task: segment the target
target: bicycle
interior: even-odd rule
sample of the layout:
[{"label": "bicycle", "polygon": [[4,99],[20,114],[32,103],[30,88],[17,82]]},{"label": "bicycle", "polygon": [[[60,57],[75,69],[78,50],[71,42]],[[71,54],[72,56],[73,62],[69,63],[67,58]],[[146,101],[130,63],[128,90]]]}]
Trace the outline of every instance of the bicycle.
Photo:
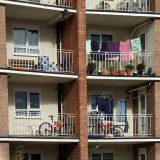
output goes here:
[{"label": "bicycle", "polygon": [[39,134],[42,136],[57,135],[70,135],[72,131],[72,135],[73,133],[72,129],[73,129],[71,124],[69,124],[65,123],[63,119],[57,120],[59,121],[54,121],[54,117],[56,116],[50,115],[49,116],[51,119],[52,124],[51,124],[48,122],[43,122],[39,127]]},{"label": "bicycle", "polygon": [[100,121],[101,122],[96,124],[99,125],[94,127],[93,125],[92,132],[93,135],[96,131],[94,130],[98,129],[97,130],[98,135],[102,135],[101,134],[108,136],[121,137],[125,136],[124,135],[124,132],[122,128],[122,126],[124,127],[125,125],[116,125],[112,123],[114,122],[110,122],[104,121],[108,123],[104,123],[102,119],[105,119],[102,117]]}]

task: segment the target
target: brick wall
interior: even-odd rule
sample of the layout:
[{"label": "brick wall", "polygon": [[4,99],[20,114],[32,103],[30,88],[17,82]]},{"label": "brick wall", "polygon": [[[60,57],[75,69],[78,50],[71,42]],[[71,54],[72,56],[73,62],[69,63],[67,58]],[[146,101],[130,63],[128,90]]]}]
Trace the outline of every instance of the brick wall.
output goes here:
[{"label": "brick wall", "polygon": [[87,110],[87,90],[86,69],[86,27],[85,6],[85,0],[77,0],[76,3],[77,9],[77,13],[68,19],[65,20],[62,24],[62,38],[61,36],[62,42],[62,48],[71,50],[71,49],[75,50],[74,61],[74,69],[78,74],[78,80],[73,81],[69,83],[63,85],[63,108],[64,112],[70,113],[74,113],[76,114],[75,123],[75,133],[80,136],[80,142],[73,147],[72,145],[66,145],[68,146],[66,152],[65,150],[65,155],[67,155],[66,159],[69,160],[87,160],[88,158],[88,132],[87,125],[88,121]]},{"label": "brick wall", "polygon": [[5,67],[7,66],[7,62],[6,49],[6,23],[5,10],[5,6],[0,4],[0,60],[1,58],[0,63],[0,67]]},{"label": "brick wall", "polygon": [[[8,135],[8,82],[7,75],[1,74],[0,75],[0,114],[1,112],[0,121],[0,135]],[[7,63],[6,56],[7,58],[6,51],[6,29],[5,12],[5,7],[4,5],[0,5],[0,67],[6,67],[6,61]]]},{"label": "brick wall", "polygon": [[9,143],[0,143],[0,160],[10,160],[9,155]]},{"label": "brick wall", "polygon": [[[155,159],[155,155],[157,154],[157,150],[155,150],[159,148],[158,147],[155,143],[146,143],[144,144],[137,144],[133,145],[133,154],[134,160],[139,160],[138,155],[139,157],[138,152],[139,148],[146,148],[147,150],[147,160],[157,160],[159,159]],[[159,156],[156,157],[159,157],[160,158]]]},{"label": "brick wall", "polygon": [[[160,75],[160,66],[159,68],[160,60],[160,44],[159,46],[160,42],[160,36],[155,36],[155,71],[156,75]],[[155,22],[155,35],[160,35],[160,19],[156,19]]]}]

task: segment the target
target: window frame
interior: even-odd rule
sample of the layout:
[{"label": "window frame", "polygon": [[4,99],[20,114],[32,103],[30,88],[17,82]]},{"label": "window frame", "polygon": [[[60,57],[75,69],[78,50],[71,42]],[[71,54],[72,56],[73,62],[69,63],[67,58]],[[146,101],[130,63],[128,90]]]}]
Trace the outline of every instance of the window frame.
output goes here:
[{"label": "window frame", "polygon": [[145,160],[147,160],[147,148],[139,148],[138,151],[138,160],[141,160],[140,157],[141,154],[145,154]]},{"label": "window frame", "polygon": [[91,112],[95,112],[97,110],[92,110],[92,106],[91,99],[92,95],[101,95],[102,96],[104,94],[108,94],[112,95],[113,98],[114,94],[113,96],[113,92],[90,92],[89,95],[90,95],[89,102],[90,100],[89,105],[89,114]]},{"label": "window frame", "polygon": [[25,154],[28,154],[29,158],[28,156],[28,160],[32,160],[31,157],[32,154],[37,154],[41,155],[41,160],[43,160],[42,155],[42,151],[26,151]]},{"label": "window frame", "polygon": [[115,155],[113,150],[109,150],[107,151],[97,151],[91,152],[91,160],[92,160],[92,155],[95,154],[100,154],[101,156],[101,160],[103,160],[103,154],[105,154],[109,153],[113,154],[113,160],[115,159]]},{"label": "window frame", "polygon": [[[114,33],[109,31],[101,30],[90,30],[88,34],[88,38],[90,38],[86,40],[86,45],[90,44],[89,47],[90,52],[92,51],[91,48],[91,35],[100,35],[100,48],[102,44],[102,35],[111,35],[112,37],[113,42],[114,40]],[[87,45],[86,49],[88,47]],[[90,54],[90,53],[86,53],[89,54]]]},{"label": "window frame", "polygon": [[[40,48],[40,26],[28,25],[14,24],[12,27],[12,35],[13,51],[13,55],[17,55],[22,56],[20,55],[24,56],[28,56],[27,55],[36,57],[41,55]],[[26,37],[25,36],[26,42],[26,46],[20,48],[25,48],[25,50],[26,48],[26,53],[15,53],[14,50],[15,47],[21,47],[19,46],[15,46],[14,43],[14,28],[25,29]],[[33,30],[38,31],[38,46],[29,46],[28,33],[29,30]],[[39,52],[39,54],[32,54],[28,53],[27,49],[28,50],[29,49],[31,49],[34,48],[38,50]]]},{"label": "window frame", "polygon": [[[38,118],[36,117],[40,118],[42,117],[42,113],[41,100],[41,89],[37,88],[39,89],[35,88],[14,88],[14,108],[15,118],[19,117],[20,116],[16,115],[16,111],[26,111],[27,113],[27,115],[23,115],[20,117],[27,118]],[[16,109],[15,98],[15,92],[18,91],[27,92],[27,109]],[[37,109],[33,108],[35,109],[30,108],[30,96],[29,94],[32,93],[39,93],[39,108]],[[29,116],[29,112],[32,111],[39,111],[40,113],[39,117],[38,115],[36,116]]]}]

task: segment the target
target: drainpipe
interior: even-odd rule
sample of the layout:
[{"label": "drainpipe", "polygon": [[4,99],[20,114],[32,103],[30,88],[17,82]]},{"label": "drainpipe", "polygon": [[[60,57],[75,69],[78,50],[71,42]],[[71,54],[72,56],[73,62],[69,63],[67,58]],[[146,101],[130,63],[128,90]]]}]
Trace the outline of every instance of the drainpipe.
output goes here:
[{"label": "drainpipe", "polygon": [[155,19],[156,18],[152,18],[152,19],[141,24],[135,27],[131,33],[129,37],[132,38],[136,31],[138,29],[148,24],[153,22]]}]

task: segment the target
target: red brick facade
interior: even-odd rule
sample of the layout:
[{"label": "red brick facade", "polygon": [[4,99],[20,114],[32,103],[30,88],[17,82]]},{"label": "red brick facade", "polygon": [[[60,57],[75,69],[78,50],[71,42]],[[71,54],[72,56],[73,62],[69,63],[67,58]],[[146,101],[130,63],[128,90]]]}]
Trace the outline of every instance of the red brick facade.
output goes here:
[{"label": "red brick facade", "polygon": [[85,63],[86,57],[86,28],[85,7],[85,0],[77,0],[77,14],[69,19],[68,19],[63,23],[62,34],[62,47],[66,49],[73,49],[75,50],[74,63],[75,70],[78,74],[78,81],[74,81],[64,85],[63,88],[63,103],[64,111],[71,113],[75,113],[76,114],[75,123],[75,129],[76,135],[80,135],[80,140],[79,144],[75,145],[74,146],[72,150],[72,145],[69,145],[70,151],[66,151],[68,154],[67,155],[67,159],[73,160],[87,160],[88,158],[88,138],[87,125],[88,121],[87,110],[87,90],[86,69],[86,61]]},{"label": "red brick facade", "polygon": [[9,143],[0,143],[0,160],[10,160],[9,155]]}]

